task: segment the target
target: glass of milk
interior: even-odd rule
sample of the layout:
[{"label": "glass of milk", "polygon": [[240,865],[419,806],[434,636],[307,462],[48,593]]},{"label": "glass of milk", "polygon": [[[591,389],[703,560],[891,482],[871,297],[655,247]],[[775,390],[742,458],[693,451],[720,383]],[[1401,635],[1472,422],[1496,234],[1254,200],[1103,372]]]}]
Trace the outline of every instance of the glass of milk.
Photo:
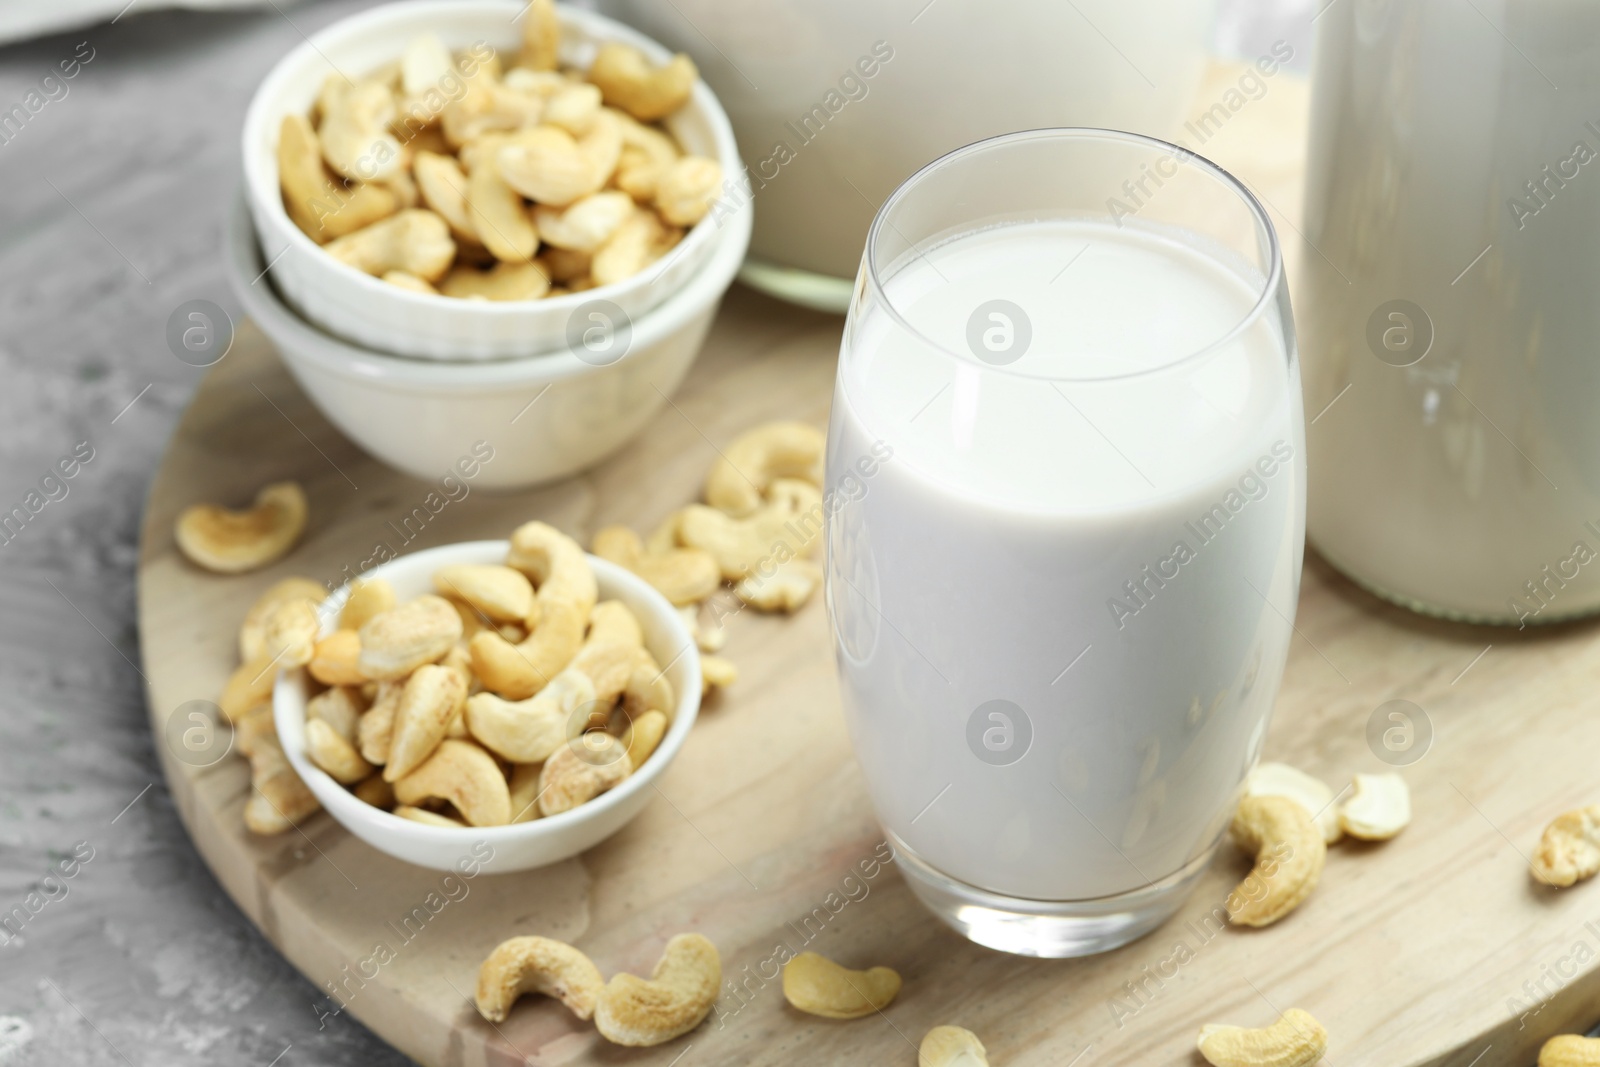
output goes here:
[{"label": "glass of milk", "polygon": [[1175,911],[1209,860],[1260,750],[1292,633],[1304,539],[1304,423],[1290,310],[1276,235],[1258,201],[1227,172],[1183,149],[1143,136],[1087,128],[1014,133],[961,148],[920,170],[882,204],[870,231],[843,340],[827,451],[827,591],[848,728],[879,819],[910,886],[939,917],[976,942],[1019,954],[1066,957],[1106,950],[1145,933]]}]

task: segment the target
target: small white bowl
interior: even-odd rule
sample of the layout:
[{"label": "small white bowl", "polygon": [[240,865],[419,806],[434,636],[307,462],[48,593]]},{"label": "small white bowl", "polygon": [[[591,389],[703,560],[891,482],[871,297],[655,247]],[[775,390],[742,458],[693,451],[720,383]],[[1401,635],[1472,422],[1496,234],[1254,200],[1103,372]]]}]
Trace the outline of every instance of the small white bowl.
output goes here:
[{"label": "small white bowl", "polygon": [[[276,156],[280,125],[286,114],[307,114],[324,80],[336,70],[355,78],[398,58],[407,44],[419,34],[433,31],[454,51],[483,40],[505,56],[520,43],[522,0],[411,0],[374,8],[325,28],[284,57],[263,80],[247,111],[243,132],[243,165],[250,206],[267,262],[287,301],[313,323],[354,343],[389,353],[441,360],[483,360],[522,357],[567,347],[568,330],[588,325],[584,306],[597,299],[609,300],[636,320],[682,286],[710,257],[721,226],[711,215],[696,224],[670,254],[623,283],[559,297],[523,302],[469,301],[407,291],[332,259],[291,221],[282,203]],[[717,159],[729,178],[743,172],[728,118],[704,82],[697,84],[688,104],[665,124],[689,152]],[[563,61],[586,69],[599,42],[614,40],[633,44],[659,64],[672,54],[645,36],[592,12],[562,6]]]},{"label": "small white bowl", "polygon": [[[430,826],[406,820],[361,801],[305,757],[303,725],[311,683],[303,668],[279,673],[274,689],[274,716],[278,737],[292,766],[328,812],[349,831],[382,852],[420,866],[449,871],[462,861],[479,862],[486,871],[505,872],[546,866],[576,855],[616,832],[641,811],[652,795],[652,784],[665,770],[682,746],[698,715],[701,685],[699,654],[677,610],[656,590],[624,568],[590,556],[601,599],[620,599],[640,620],[646,647],[662,665],[678,699],[670,728],[644,765],[613,789],[568,812],[508,826],[455,828]],[[417,552],[372,569],[363,576],[387,579],[402,602],[433,591],[432,574],[443,565],[504,563],[510,543],[501,539],[452,544]],[[320,609],[324,635],[331,633],[348,592],[348,585],[326,599]]]},{"label": "small white bowl", "polygon": [[677,387],[698,353],[724,293],[738,269],[751,235],[750,212],[741,212],[719,233],[712,257],[690,281],[663,304],[632,323],[630,336],[612,362],[588,362],[572,352],[490,362],[437,362],[389,356],[347,344],[311,326],[282,302],[268,278],[242,198],[229,218],[224,268],[247,313],[274,343],[287,366],[318,408],[350,438],[378,459],[420,479],[435,480],[448,473],[482,441],[495,450],[472,484],[491,489],[525,488],[558,479],[595,464],[633,439]]}]

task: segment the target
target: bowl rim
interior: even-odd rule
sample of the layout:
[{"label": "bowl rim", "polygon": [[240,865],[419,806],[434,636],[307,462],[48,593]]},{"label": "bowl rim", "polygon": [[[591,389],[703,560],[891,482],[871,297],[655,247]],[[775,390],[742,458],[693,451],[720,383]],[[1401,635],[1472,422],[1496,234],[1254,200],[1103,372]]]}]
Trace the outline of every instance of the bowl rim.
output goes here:
[{"label": "bowl rim", "polygon": [[[291,670],[280,670],[274,682],[272,700],[274,724],[287,760],[331,817],[348,831],[386,854],[395,855],[351,825],[352,821],[377,830],[415,836],[417,843],[448,844],[482,840],[494,845],[556,838],[588,821],[598,820],[656,781],[676,757],[697,719],[700,703],[699,652],[679,613],[657,590],[626,569],[592,555],[586,555],[601,588],[620,586],[647,602],[682,648],[663,670],[684,659],[689,682],[678,695],[672,724],[642,769],[629,775],[620,785],[564,813],[502,826],[437,827],[407,820],[363,802],[305,756],[303,742],[306,700],[297,693]],[[410,570],[432,562],[435,567],[450,563],[502,561],[510,547],[509,539],[453,542],[400,556],[362,573],[364,579],[383,577],[397,567]],[[329,595],[318,608],[326,637],[351,590],[348,582]],[[299,735],[301,743],[292,745],[284,738]],[[298,727],[286,734],[285,723]]]},{"label": "bowl rim", "polygon": [[[511,13],[508,23],[520,18],[528,5],[517,0],[395,0],[330,23],[278,58],[257,87],[246,110],[241,133],[241,159],[248,204],[263,210],[285,237],[289,251],[320,256],[335,277],[369,295],[423,311],[457,313],[489,319],[515,319],[532,315],[557,317],[592,300],[647,287],[661,277],[681,252],[714,240],[712,213],[695,224],[672,251],[630,278],[607,286],[535,301],[498,302],[460,299],[402,289],[333,259],[289,218],[278,187],[276,155],[263,147],[269,97],[293,81],[288,68],[318,58],[329,63],[322,50],[366,33],[385,30],[389,23],[415,17],[445,19],[475,12]],[[674,54],[646,35],[605,15],[560,3],[556,7],[563,27],[576,26],[592,37],[621,41],[636,46],[658,65]],[[709,126],[725,179],[734,180],[744,171],[729,117],[703,78],[697,78],[689,104]],[[749,196],[734,211],[743,214],[749,207]]]},{"label": "bowl rim", "polygon": [[557,381],[618,367],[660,343],[721,298],[734,279],[748,247],[753,223],[748,210],[737,211],[705,264],[669,297],[634,321],[628,350],[620,358],[605,364],[586,363],[566,348],[528,356],[477,360],[439,360],[389,354],[356,345],[316,327],[287,305],[274,288],[264,265],[245,191],[241,186],[224,226],[224,269],[246,313],[260,324],[286,361],[311,363],[321,370],[354,382],[410,387],[419,390],[476,389],[535,381]]}]

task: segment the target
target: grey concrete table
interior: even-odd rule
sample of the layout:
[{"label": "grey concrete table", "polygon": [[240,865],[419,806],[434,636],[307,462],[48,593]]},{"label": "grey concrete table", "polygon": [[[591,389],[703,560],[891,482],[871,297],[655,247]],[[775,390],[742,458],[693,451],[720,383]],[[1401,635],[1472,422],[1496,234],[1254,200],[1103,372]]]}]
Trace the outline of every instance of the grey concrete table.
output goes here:
[{"label": "grey concrete table", "polygon": [[[38,509],[18,531],[0,539],[0,923],[0,1008],[0,1065],[397,1065],[407,1061],[345,1014],[319,1025],[319,991],[294,971],[234,908],[193,850],[168,800],[148,728],[134,619],[136,536],[147,483],[177,417],[203,372],[176,360],[164,341],[168,316],[188,299],[211,299],[237,318],[238,306],[218,276],[221,218],[238,177],[238,126],[249,97],[271,64],[305,35],[373,1],[341,0],[296,7],[280,4],[251,14],[130,13],[114,23],[0,49],[0,510]],[[93,457],[69,480],[50,480],[52,468],[75,450]],[[15,104],[29,115],[25,124],[3,122]]]}]

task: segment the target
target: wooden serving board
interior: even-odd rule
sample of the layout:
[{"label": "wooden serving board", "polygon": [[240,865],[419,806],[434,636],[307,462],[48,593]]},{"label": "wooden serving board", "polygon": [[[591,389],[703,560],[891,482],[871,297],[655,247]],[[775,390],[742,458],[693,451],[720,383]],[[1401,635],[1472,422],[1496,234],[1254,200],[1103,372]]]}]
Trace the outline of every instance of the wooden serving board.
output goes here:
[{"label": "wooden serving board", "polygon": [[[339,989],[325,1009],[346,1010],[423,1064],[913,1064],[919,1037],[934,1024],[957,1023],[980,1033],[996,1066],[1195,1064],[1194,1033],[1207,1020],[1264,1026],[1290,1005],[1308,1009],[1328,1027],[1333,1065],[1528,1064],[1545,1036],[1590,1025],[1600,984],[1600,884],[1559,892],[1532,884],[1525,860],[1549,817],[1600,798],[1600,631],[1591,623],[1522,634],[1432,622],[1373,600],[1314,558],[1308,560],[1294,643],[1266,752],[1339,784],[1356,770],[1384,770],[1365,740],[1372,711],[1392,698],[1413,701],[1432,723],[1432,749],[1404,772],[1414,793],[1415,822],[1387,845],[1342,844],[1331,850],[1321,887],[1294,915],[1268,930],[1201,933],[1199,925],[1248,867],[1225,851],[1179,916],[1142,941],[1094,959],[1047,961],[1011,957],[966,943],[918,906],[892,864],[873,866],[881,843],[840,719],[825,612],[817,601],[790,620],[739,614],[726,653],[743,672],[737,686],[709,706],[644,814],[601,847],[547,870],[447,882],[439,872],[408,867],[365,846],[322,813],[281,838],[253,839],[240,825],[249,776],[237,757],[196,769],[160,742],[169,788],[196,846],[240,908],[315,985]],[[780,417],[826,420],[841,321],[733,290],[689,379],[639,439],[597,470],[544,490],[496,496],[479,490],[441,510],[408,545],[393,528],[432,488],[369,460],[313,410],[255,329],[243,326],[231,354],[212,370],[180,424],[149,495],[140,560],[140,621],[156,736],[185,701],[215,698],[234,663],[236,623],[261,589],[290,573],[330,580],[386,543],[396,551],[502,535],[527,518],[544,518],[584,540],[602,523],[627,522],[642,530],[695,494],[716,448],[753,423]],[[501,1027],[485,1024],[469,1002],[480,960],[511,934],[538,932],[577,943],[607,972],[648,972],[669,935],[700,930],[721,948],[729,981],[715,1016],[692,1034],[651,1051],[610,1047],[553,1001],[529,997]],[[177,555],[170,532],[176,511],[193,501],[239,501],[260,484],[289,477],[306,485],[313,515],[305,541],[285,562],[241,578],[204,574]],[[1264,192],[1292,251],[1303,151],[1306,87],[1281,74],[1202,148]],[[893,965],[906,979],[901,997],[882,1015],[842,1024],[799,1014],[785,1004],[772,960],[807,946],[854,966]],[[1199,98],[1218,100],[1240,71],[1218,68]]]}]

